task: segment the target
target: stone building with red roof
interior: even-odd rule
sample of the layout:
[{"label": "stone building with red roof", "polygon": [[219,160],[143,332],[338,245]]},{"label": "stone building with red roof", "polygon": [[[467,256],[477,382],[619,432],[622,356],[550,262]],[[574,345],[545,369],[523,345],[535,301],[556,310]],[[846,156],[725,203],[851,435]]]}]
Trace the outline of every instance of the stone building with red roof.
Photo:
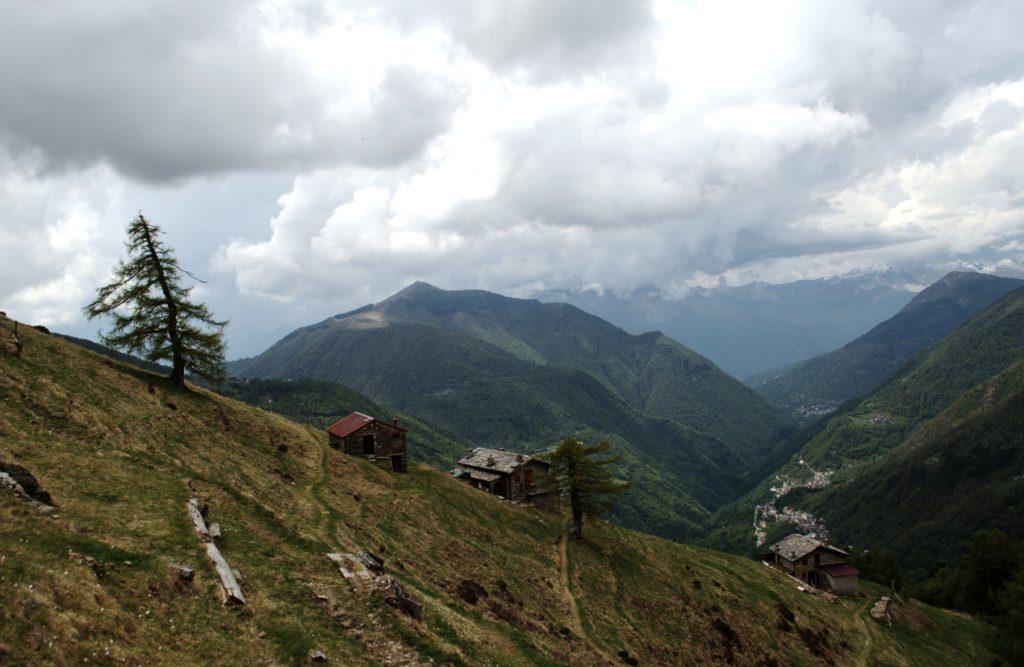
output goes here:
[{"label": "stone building with red roof", "polygon": [[398,420],[394,419],[389,422],[358,412],[354,412],[333,424],[326,429],[331,447],[348,454],[365,458],[375,462],[378,466],[394,472],[407,472],[407,445],[406,440],[407,430],[398,425]]}]

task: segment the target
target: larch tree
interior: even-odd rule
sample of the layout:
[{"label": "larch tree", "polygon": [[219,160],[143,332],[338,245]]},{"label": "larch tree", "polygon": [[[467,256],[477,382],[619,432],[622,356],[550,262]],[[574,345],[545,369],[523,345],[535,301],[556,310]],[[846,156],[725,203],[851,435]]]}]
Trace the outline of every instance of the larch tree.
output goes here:
[{"label": "larch tree", "polygon": [[621,454],[605,455],[612,446],[606,442],[589,445],[570,437],[565,439],[552,451],[542,457],[550,463],[549,474],[550,482],[561,496],[569,502],[572,514],[572,535],[576,540],[582,537],[583,516],[599,516],[610,510],[609,495],[625,492],[630,487],[629,483],[614,478],[609,466],[622,460]]},{"label": "larch tree", "polygon": [[119,261],[112,281],[99,289],[96,298],[84,308],[89,319],[108,314],[112,319],[111,329],[101,336],[105,344],[153,362],[169,361],[172,368],[170,379],[174,385],[185,388],[186,372],[219,385],[225,378],[223,332],[228,323],[215,319],[207,307],[190,299],[191,287],[183,286],[184,275],[199,280],[180,267],[172,250],[161,241],[162,231],[140,213],[128,226],[126,243],[127,257]]}]

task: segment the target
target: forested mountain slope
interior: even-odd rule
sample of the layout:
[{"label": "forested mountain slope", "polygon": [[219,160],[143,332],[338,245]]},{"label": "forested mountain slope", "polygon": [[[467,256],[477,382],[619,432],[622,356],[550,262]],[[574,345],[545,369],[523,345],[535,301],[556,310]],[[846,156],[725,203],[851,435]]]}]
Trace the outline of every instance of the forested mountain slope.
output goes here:
[{"label": "forested mountain slope", "polygon": [[[792,460],[764,482],[743,501],[721,511],[718,539],[708,543],[737,546],[735,537],[743,533],[749,541],[749,512],[755,504],[770,500],[769,487],[787,479],[795,483],[793,491],[776,502],[776,506],[788,503],[823,518],[836,541],[892,551],[915,577],[923,576],[930,568],[964,553],[973,532],[997,527],[1018,539],[1024,539],[1024,525],[1019,519],[1024,502],[1024,431],[1021,427],[1024,400],[1024,288],[1004,296],[919,357],[910,368],[848,410],[833,418],[793,456]],[[799,489],[799,484],[811,478],[811,470],[830,476],[828,485],[818,489]]]},{"label": "forested mountain slope", "polygon": [[[317,362],[335,367],[336,379],[355,388],[370,390],[375,381],[372,377],[356,377],[367,386],[346,382],[346,361],[327,358],[327,344],[342,344],[343,338],[362,331],[363,340],[382,331],[404,325],[421,325],[403,329],[403,340],[440,331],[463,335],[444,339],[454,346],[465,336],[491,345],[524,362],[582,371],[595,378],[625,402],[648,416],[673,419],[737,445],[757,449],[787,426],[786,420],[746,387],[691,350],[657,332],[634,336],[573,306],[506,297],[481,290],[445,291],[424,283],[416,283],[379,304],[297,330],[260,356],[232,364],[232,373],[255,376],[311,375]],[[408,369],[410,374],[420,371],[419,366],[433,361],[426,357]],[[460,352],[466,357],[484,353],[477,347]],[[316,358],[310,358],[310,345],[315,345]],[[351,347],[344,348],[349,356],[358,352]]]},{"label": "forested mountain slope", "polygon": [[1024,281],[970,272],[952,272],[922,291],[897,314],[841,348],[786,368],[752,377],[748,382],[777,406],[798,416],[813,416],[836,406],[847,400],[866,395],[892,377],[910,362],[918,352],[934,344],[971,317],[1004,295],[1024,285]]},{"label": "forested mountain slope", "polygon": [[[589,524],[584,542],[565,544],[562,517],[495,499],[420,464],[398,476],[329,449],[321,431],[199,389],[175,391],[163,378],[120,364],[25,327],[23,353],[16,357],[6,321],[0,323],[0,461],[30,470],[58,510],[44,515],[31,502],[0,488],[0,661],[7,663],[300,664],[320,650],[331,664],[614,664],[629,659],[645,664],[865,664],[987,664],[997,657],[989,650],[993,632],[981,622],[914,602],[897,607],[893,626],[877,626],[865,615],[870,599],[833,604],[798,591],[791,580],[752,561],[661,540],[598,522]],[[346,580],[326,554],[370,549],[381,556],[387,573],[424,607],[419,622],[390,607],[376,588]],[[220,524],[219,551],[239,575],[245,606],[222,606],[217,575],[185,510],[191,496],[208,506],[207,521]],[[194,567],[194,582],[182,582],[170,565]]]},{"label": "forested mountain slope", "polygon": [[534,452],[548,449],[565,435],[609,439],[625,456],[637,488],[617,505],[616,515],[624,524],[674,538],[689,538],[704,531],[709,511],[737,496],[763,466],[776,458],[791,424],[760,397],[716,368],[713,364],[659,334],[632,336],[571,306],[512,299],[484,292],[447,292],[419,283],[378,305],[360,309],[293,332],[260,356],[231,364],[232,374],[263,378],[321,378],[339,382],[375,400],[416,415],[474,443]]}]

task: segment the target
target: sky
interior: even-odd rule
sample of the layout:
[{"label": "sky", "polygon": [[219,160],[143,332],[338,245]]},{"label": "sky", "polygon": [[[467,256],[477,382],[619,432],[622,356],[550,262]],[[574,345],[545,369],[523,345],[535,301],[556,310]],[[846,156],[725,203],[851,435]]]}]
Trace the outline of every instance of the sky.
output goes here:
[{"label": "sky", "polygon": [[103,324],[84,320],[81,309],[121,257],[125,227],[139,211],[162,227],[184,267],[204,279],[193,294],[229,320],[229,357],[253,354],[293,328],[385,297],[418,279],[447,288],[482,288],[513,295],[587,286],[623,291],[652,286],[674,295],[693,285],[784,282],[910,262],[968,260],[1007,266],[1024,265],[1024,2],[1009,1],[870,1],[394,0],[340,2],[209,0],[6,1],[0,4],[0,308],[15,318],[89,336]]}]

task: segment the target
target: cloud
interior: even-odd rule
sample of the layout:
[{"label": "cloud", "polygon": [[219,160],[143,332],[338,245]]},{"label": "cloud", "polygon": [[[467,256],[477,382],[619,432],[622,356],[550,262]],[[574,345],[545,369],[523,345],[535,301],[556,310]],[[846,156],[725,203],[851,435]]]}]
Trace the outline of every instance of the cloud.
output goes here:
[{"label": "cloud", "polygon": [[294,12],[274,12],[247,2],[164,1],[140,5],[134,2],[76,3],[74,7],[15,1],[0,11],[0,90],[6,91],[0,109],[0,140],[15,148],[38,150],[52,168],[83,167],[106,161],[128,177],[160,181],[220,172],[299,168],[338,164],[395,165],[415,157],[431,139],[444,131],[460,99],[461,91],[442,78],[393,57],[369,79],[361,72],[346,76],[352,61],[323,74],[310,66],[309,57],[289,36],[297,30]]},{"label": "cloud", "polygon": [[[1021,2],[815,2],[530,0],[387,2],[159,2],[146,6],[122,1],[59,8],[23,1],[0,9],[0,82],[0,177],[26,212],[0,228],[33,262],[16,284],[20,298],[42,303],[62,290],[54,280],[64,256],[45,231],[67,223],[90,257],[72,276],[86,276],[107,252],[99,217],[157,205],[194,223],[178,227],[182,255],[216,269],[211,294],[230,310],[233,295],[268,308],[342,308],[377,299],[415,279],[522,294],[542,287],[660,288],[825,276],[882,263],[969,260],[989,267],[1019,261],[1024,231],[1024,44],[1013,29],[1024,22]],[[278,209],[250,205],[255,190]]]},{"label": "cloud", "polygon": [[41,176],[30,164],[16,161],[0,151],[0,201],[4,202],[4,216],[0,231],[0,246],[3,250],[3,260],[0,264],[0,303],[12,316],[47,325],[64,324],[81,319],[81,307],[91,298],[91,286],[108,273],[118,250],[118,242],[103,234],[104,218],[108,215],[117,191],[117,178],[109,169],[100,167],[72,175]]},{"label": "cloud", "polygon": [[645,38],[656,28],[651,3],[646,0],[565,0],[559,3],[540,0],[502,0],[484,3],[463,0],[455,2],[430,2],[428,11],[445,25],[476,59],[503,73],[522,73],[534,81],[547,82],[631,66],[647,54]]}]

